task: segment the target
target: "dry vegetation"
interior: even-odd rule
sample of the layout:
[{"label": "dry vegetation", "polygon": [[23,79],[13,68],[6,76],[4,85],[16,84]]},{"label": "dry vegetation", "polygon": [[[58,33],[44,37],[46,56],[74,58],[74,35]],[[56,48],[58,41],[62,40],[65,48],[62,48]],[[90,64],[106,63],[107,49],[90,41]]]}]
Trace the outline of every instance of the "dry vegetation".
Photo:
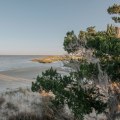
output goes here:
[{"label": "dry vegetation", "polygon": [[[45,93],[44,91],[40,93],[32,93],[30,89],[26,89],[20,88],[16,90],[11,90],[7,92],[3,93],[0,94],[0,120],[74,120],[73,116],[67,106],[63,107],[65,108],[56,109],[50,102],[51,98],[53,98],[54,97],[52,93]],[[97,114],[93,113],[88,116],[85,116],[85,120],[96,120],[96,115]],[[97,116],[98,118],[98,120],[101,120],[103,118],[102,120],[107,120],[104,117],[100,115],[101,116]]]},{"label": "dry vegetation", "polygon": [[41,117],[36,115],[37,114],[32,113],[28,113],[23,112],[19,113],[10,117],[9,116],[9,120],[42,120],[42,118]]},{"label": "dry vegetation", "polygon": [[72,120],[72,117],[67,114],[69,113],[63,111],[65,111],[64,109],[60,110],[57,110],[50,105],[52,104],[48,101],[52,98],[48,95],[49,94],[43,93],[40,95],[40,93],[34,93],[30,91],[32,90],[20,88],[16,90],[12,90],[4,93],[0,93],[0,120]]},{"label": "dry vegetation", "polygon": [[36,58],[32,60],[33,62],[46,63],[50,63],[60,61],[64,61],[74,59],[74,60],[79,59],[81,58],[77,56],[46,56],[48,57],[40,58]]},{"label": "dry vegetation", "polygon": [[0,108],[2,105],[5,101],[6,100],[2,97],[0,97]]},{"label": "dry vegetation", "polygon": [[[0,120],[15,120],[13,119],[18,120],[28,120],[27,118],[29,118],[28,115],[31,115],[31,118],[35,117],[34,116],[38,117],[36,116],[41,116],[42,110],[41,105],[42,107],[42,101],[41,97],[39,93],[34,93],[29,90],[30,89],[25,89],[19,88],[18,90],[10,91],[3,93],[0,94]],[[20,119],[16,119],[19,118],[16,116],[19,116]],[[21,115],[22,117],[22,119],[20,117]],[[25,119],[23,119],[24,118],[25,116]],[[32,119],[28,119],[30,120]],[[34,120],[33,118],[32,120]]]},{"label": "dry vegetation", "polygon": [[48,57],[41,58],[37,58],[32,60],[32,61],[42,63],[50,63],[58,61],[62,61],[66,59],[65,58],[64,56],[46,56]]}]

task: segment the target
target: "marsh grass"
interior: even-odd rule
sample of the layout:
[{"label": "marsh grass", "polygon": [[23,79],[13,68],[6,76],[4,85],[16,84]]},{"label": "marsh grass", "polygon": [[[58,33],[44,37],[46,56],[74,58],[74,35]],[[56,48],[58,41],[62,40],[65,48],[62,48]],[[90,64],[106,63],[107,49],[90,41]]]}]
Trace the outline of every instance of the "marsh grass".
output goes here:
[{"label": "marsh grass", "polygon": [[10,102],[9,102],[7,103],[6,104],[6,108],[7,108],[11,110],[18,111],[18,107],[17,106],[16,107],[14,103]]},{"label": "marsh grass", "polygon": [[16,90],[11,90],[4,93],[0,94],[0,120],[73,120],[66,114],[65,114],[63,110],[58,110],[53,107],[50,101],[51,99],[51,97],[47,96],[43,96],[39,94],[41,93],[35,93],[31,92],[31,90],[27,88],[20,88]]},{"label": "marsh grass", "polygon": [[6,100],[2,97],[0,97],[0,108],[2,105],[5,101]]},{"label": "marsh grass", "polygon": [[19,113],[15,115],[9,117],[8,120],[41,120],[43,119],[39,116],[33,113],[30,113],[23,112]]},{"label": "marsh grass", "polygon": [[[31,92],[31,90],[27,88],[19,88],[15,90],[10,90],[6,92],[2,93],[0,93],[0,120],[8,120],[13,117],[13,118],[17,116],[25,116],[26,118],[25,120],[27,120],[28,115],[30,116],[30,114],[33,119],[35,115],[37,119],[39,115],[40,117],[41,115],[41,110],[42,112],[41,103],[42,105],[41,101],[41,97],[39,93],[35,93]],[[33,120],[31,119],[30,119],[28,120]],[[25,119],[21,119],[23,120]]]}]

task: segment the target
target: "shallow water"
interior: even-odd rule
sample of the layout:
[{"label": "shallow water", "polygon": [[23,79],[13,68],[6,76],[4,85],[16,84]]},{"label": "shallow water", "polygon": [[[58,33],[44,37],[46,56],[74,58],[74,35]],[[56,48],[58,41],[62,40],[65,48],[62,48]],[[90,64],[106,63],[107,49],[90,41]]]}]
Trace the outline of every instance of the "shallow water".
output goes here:
[{"label": "shallow water", "polygon": [[57,67],[62,67],[62,63],[58,62],[49,64],[46,64],[34,62],[30,61],[35,58],[41,58],[46,56],[38,55],[0,55],[0,71],[15,70],[13,69],[23,68],[36,67],[41,66],[39,67],[43,66],[41,67],[45,66],[52,67],[50,66]]}]

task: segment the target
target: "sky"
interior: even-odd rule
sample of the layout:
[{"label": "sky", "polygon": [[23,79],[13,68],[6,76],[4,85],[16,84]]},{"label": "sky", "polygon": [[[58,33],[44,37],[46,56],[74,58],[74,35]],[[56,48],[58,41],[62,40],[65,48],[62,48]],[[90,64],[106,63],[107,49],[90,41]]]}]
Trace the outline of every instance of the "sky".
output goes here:
[{"label": "sky", "polygon": [[111,19],[111,17],[107,12],[107,8],[115,3],[116,3],[120,4],[120,0],[0,0],[0,55],[50,55],[65,54],[65,52],[63,48],[63,44],[64,38],[67,32],[73,30],[77,36],[80,30],[85,30],[87,27],[92,26],[96,26],[96,30],[105,30],[107,24],[111,24],[116,25]]}]

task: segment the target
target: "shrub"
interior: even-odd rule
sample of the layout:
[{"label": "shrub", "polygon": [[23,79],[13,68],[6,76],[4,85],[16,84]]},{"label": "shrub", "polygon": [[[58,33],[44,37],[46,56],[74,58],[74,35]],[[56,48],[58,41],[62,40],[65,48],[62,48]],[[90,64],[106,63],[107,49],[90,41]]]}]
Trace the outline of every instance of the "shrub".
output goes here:
[{"label": "shrub", "polygon": [[[102,102],[102,99],[100,99],[104,96],[98,92],[100,91],[95,87],[93,86],[89,86],[85,87],[81,86],[80,82],[77,76],[77,79],[76,76],[76,71],[74,75],[74,73],[72,73],[68,76],[65,75],[63,76],[56,72],[58,71],[54,70],[51,68],[52,69],[45,71],[46,72],[42,73],[42,76],[38,76],[35,83],[32,83],[32,91],[36,92],[34,91],[44,90],[47,92],[52,91],[55,96],[55,99],[52,100],[53,105],[57,108],[63,108],[66,103],[72,111],[74,115],[75,118],[78,119],[82,120],[85,114],[88,114],[92,112],[93,108],[98,112],[96,113],[102,113],[105,109],[107,105],[105,104],[107,103]],[[82,69],[85,69],[80,72],[81,74],[85,73],[87,75],[91,75],[86,73],[90,71],[86,68],[88,67],[83,67],[83,65],[82,64]],[[77,73],[78,75],[80,74],[78,73]],[[88,70],[85,70],[86,69]]]}]

